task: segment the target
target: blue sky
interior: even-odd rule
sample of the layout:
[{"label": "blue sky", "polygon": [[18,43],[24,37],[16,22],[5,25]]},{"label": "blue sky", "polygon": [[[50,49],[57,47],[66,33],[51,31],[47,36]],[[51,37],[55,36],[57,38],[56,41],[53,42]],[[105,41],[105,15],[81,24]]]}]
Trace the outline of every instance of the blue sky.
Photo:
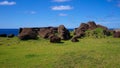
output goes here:
[{"label": "blue sky", "polygon": [[120,0],[0,0],[0,28],[12,28],[29,27],[41,27],[54,26],[58,26],[62,24],[63,24],[68,28],[75,28],[79,26],[80,24],[85,22],[85,23],[89,21],[94,21],[98,24],[100,24],[106,26],[110,28],[120,28]]}]

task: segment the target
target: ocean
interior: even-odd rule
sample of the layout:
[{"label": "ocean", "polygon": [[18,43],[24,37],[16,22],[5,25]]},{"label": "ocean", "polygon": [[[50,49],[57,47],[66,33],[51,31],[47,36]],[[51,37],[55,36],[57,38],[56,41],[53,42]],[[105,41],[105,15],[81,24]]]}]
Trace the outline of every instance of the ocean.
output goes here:
[{"label": "ocean", "polygon": [[15,34],[13,35],[17,36],[19,32],[19,29],[0,29],[0,34],[5,34],[9,35],[10,34]]}]

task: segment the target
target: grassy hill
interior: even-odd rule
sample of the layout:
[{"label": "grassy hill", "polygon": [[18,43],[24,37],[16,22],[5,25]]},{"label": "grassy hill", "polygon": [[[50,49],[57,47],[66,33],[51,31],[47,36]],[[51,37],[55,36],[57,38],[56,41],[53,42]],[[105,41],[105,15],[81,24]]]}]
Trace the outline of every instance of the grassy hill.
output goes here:
[{"label": "grassy hill", "polygon": [[79,38],[80,42],[74,43],[69,40],[70,41],[61,41],[64,43],[50,43],[49,40],[41,39],[35,40],[21,41],[16,37],[9,39],[11,38],[1,38],[0,36],[0,68],[119,68],[120,66],[120,38],[114,38],[110,37],[97,39],[91,38],[86,38],[80,39]]}]

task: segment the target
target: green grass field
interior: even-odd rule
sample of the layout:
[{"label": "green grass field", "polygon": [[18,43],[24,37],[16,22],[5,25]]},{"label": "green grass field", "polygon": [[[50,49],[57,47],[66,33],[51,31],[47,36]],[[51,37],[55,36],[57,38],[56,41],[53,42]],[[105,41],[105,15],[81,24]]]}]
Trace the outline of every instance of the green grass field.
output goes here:
[{"label": "green grass field", "polygon": [[80,42],[74,43],[69,40],[70,41],[61,41],[64,43],[50,43],[49,40],[41,39],[36,40],[20,41],[17,37],[13,38],[1,38],[0,36],[0,68],[120,68],[120,38],[113,38],[111,37],[98,39],[90,38],[86,38],[80,39],[79,38]]}]

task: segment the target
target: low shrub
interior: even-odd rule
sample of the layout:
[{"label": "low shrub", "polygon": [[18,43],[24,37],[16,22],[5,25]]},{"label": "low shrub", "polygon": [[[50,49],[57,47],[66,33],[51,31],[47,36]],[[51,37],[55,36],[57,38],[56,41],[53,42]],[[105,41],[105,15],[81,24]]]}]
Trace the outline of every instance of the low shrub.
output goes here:
[{"label": "low shrub", "polygon": [[97,28],[93,30],[87,30],[85,33],[85,37],[86,37],[99,38],[105,38],[107,36],[104,34],[104,30],[101,28]]}]

